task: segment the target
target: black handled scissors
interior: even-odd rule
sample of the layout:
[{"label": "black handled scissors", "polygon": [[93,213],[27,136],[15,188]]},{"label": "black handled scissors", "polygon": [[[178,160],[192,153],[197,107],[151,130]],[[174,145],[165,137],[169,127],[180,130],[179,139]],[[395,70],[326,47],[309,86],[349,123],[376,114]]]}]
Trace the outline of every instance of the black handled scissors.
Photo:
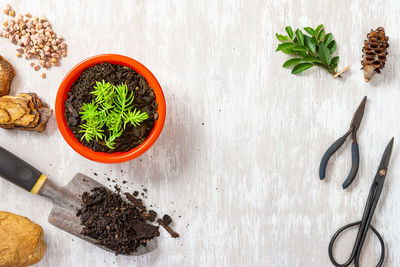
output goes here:
[{"label": "black handled scissors", "polygon": [[343,189],[347,188],[353,181],[357,174],[359,166],[359,151],[356,134],[360,126],[364,113],[367,97],[365,96],[355,112],[352,120],[350,125],[350,129],[341,137],[332,144],[328,149],[323,156],[321,160],[319,171],[319,175],[321,180],[325,179],[326,168],[329,160],[332,155],[342,146],[349,135],[352,134],[352,165],[349,173],[346,179],[342,185]]},{"label": "black handled scissors", "polygon": [[[375,233],[381,245],[381,258],[376,266],[378,267],[382,266],[385,255],[385,248],[383,240],[378,231],[371,225],[371,221],[380,196],[387,172],[387,170],[393,147],[394,138],[392,138],[385,150],[383,155],[377,172],[370,189],[366,205],[363,214],[362,220],[360,221],[348,224],[339,229],[333,236],[330,242],[328,250],[330,261],[337,267],[345,267],[350,265],[354,260],[355,267],[359,267],[359,260],[361,251],[369,228]],[[350,258],[343,264],[337,263],[333,257],[333,245],[336,239],[344,230],[357,225],[360,225],[352,252]]]}]

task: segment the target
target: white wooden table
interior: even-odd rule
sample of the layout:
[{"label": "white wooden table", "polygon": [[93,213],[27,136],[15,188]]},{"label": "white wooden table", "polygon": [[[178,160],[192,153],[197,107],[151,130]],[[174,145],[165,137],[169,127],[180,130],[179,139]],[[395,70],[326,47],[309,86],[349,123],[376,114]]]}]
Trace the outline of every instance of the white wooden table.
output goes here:
[{"label": "white wooden table", "polygon": [[[54,106],[57,89],[63,77],[72,66],[89,56],[109,52],[122,54],[139,60],[153,72],[163,88],[167,104],[167,119],[162,135],[151,149],[139,158],[124,164],[106,165],[87,160],[72,150],[59,134],[54,116],[43,134],[0,130],[0,145],[48,173],[58,184],[65,185],[77,171],[86,174],[107,185],[107,177],[129,180],[130,190],[140,189],[142,184],[149,189],[147,204],[155,204],[159,213],[173,213],[174,227],[182,236],[175,240],[162,230],[157,251],[141,257],[115,256],[82,241],[50,225],[47,220],[52,203],[27,193],[0,179],[0,209],[27,216],[44,228],[48,250],[39,266],[330,266],[327,249],[330,237],[341,226],[361,218],[369,188],[386,145],[392,136],[397,137],[385,187],[372,223],[383,236],[387,249],[385,266],[400,266],[400,206],[397,199],[400,193],[399,124],[399,25],[400,4],[397,0],[379,1],[321,1],[317,0],[289,1],[256,0],[164,1],[145,0],[107,1],[94,0],[90,1],[14,0],[9,3],[18,11],[46,15],[55,30],[68,40],[68,57],[62,60],[60,67],[52,68],[45,79],[31,69],[28,62],[15,56],[16,47],[4,39],[0,39],[0,53],[14,65],[17,75],[12,86],[12,93],[34,91]],[[276,47],[275,32],[283,32],[286,24],[294,27],[315,26],[323,22],[337,41],[341,67],[351,64],[351,70],[341,79],[332,79],[324,70],[312,69],[299,76],[294,76],[280,66],[288,57],[274,51]],[[351,187],[344,191],[340,187],[350,168],[350,144],[346,144],[331,160],[326,181],[321,182],[318,177],[318,167],[322,155],[329,145],[347,130],[354,111],[364,95],[369,95],[366,111],[359,133],[361,159],[359,174]],[[361,47],[368,31],[382,25],[390,37],[388,62],[382,74],[366,84],[360,71]],[[380,254],[379,245],[375,237],[370,237],[364,249],[362,266],[374,266]],[[340,243],[336,252],[338,258],[344,260],[352,248],[355,231],[351,231]],[[1,0],[0,6],[4,7],[7,1]]]}]

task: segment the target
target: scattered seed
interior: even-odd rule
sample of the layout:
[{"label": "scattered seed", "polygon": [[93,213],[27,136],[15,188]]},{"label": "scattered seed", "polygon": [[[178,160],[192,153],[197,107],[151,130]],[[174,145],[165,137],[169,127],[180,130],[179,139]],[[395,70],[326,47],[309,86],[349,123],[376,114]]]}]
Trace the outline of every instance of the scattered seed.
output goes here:
[{"label": "scattered seed", "polygon": [[35,71],[41,70],[39,69],[41,68],[40,65],[36,65],[33,67]]},{"label": "scattered seed", "polygon": [[18,57],[22,57],[21,53],[17,52],[16,55]]},{"label": "scattered seed", "polygon": [[8,15],[14,17],[15,15],[15,11],[13,10],[11,10]]},{"label": "scattered seed", "polygon": [[46,74],[44,73],[42,73],[41,76],[44,80],[46,78]]}]

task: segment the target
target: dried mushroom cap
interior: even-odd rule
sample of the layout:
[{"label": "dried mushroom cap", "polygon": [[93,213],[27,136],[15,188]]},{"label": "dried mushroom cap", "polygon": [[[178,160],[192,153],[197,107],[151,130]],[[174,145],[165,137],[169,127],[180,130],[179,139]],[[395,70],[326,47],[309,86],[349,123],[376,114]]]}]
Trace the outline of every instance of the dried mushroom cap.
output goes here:
[{"label": "dried mushroom cap", "polygon": [[13,79],[15,76],[15,71],[11,64],[0,55],[0,96],[1,96],[9,94],[11,83]]},{"label": "dried mushroom cap", "polygon": [[10,120],[10,116],[8,112],[9,111],[3,110],[5,109],[0,109],[0,124],[8,123]]},{"label": "dried mushroom cap", "polygon": [[43,102],[38,98],[36,94],[32,93],[22,93],[17,96],[6,96],[0,97],[0,127],[7,129],[18,129],[23,130],[36,131],[40,132],[44,130],[48,121],[52,114],[52,111],[45,102]]},{"label": "dried mushroom cap", "polygon": [[22,93],[18,95],[18,97],[22,97],[28,100],[29,102],[30,113],[33,115],[34,115],[34,120],[27,126],[30,127],[34,127],[38,124],[40,117],[39,113],[35,106],[34,101],[33,95],[32,97],[31,95],[24,93]]},{"label": "dried mushroom cap", "polygon": [[17,100],[10,100],[2,99],[6,97],[7,96],[4,96],[0,98],[0,109],[8,112],[11,118],[10,123],[12,123],[17,120],[21,118],[26,114],[29,113],[29,109],[27,107],[27,103],[24,103]]},{"label": "dried mushroom cap", "polygon": [[380,74],[385,65],[386,59],[388,52],[386,51],[389,46],[388,41],[390,37],[386,36],[384,28],[380,27],[375,30],[371,30],[371,32],[367,34],[367,40],[364,41],[364,45],[362,50],[363,54],[363,58],[361,62],[364,73],[364,78],[367,83],[373,76],[376,73]]}]

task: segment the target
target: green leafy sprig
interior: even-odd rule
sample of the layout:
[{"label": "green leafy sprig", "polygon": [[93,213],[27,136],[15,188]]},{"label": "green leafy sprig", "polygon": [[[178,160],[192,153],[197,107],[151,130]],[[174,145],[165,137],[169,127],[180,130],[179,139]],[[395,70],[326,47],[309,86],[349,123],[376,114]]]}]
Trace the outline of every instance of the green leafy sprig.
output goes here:
[{"label": "green leafy sprig", "polygon": [[[80,126],[80,132],[83,133],[81,140],[85,139],[88,143],[95,139],[96,141],[104,139],[106,145],[111,149],[115,149],[115,142],[116,138],[120,137],[125,129],[127,124],[131,124],[135,127],[139,126],[141,122],[148,119],[148,114],[133,107],[134,96],[133,92],[129,92],[126,84],[121,84],[116,86],[104,81],[95,83],[94,89],[91,93],[96,96],[95,100],[91,102],[83,104],[80,112],[81,120],[85,123]],[[109,134],[107,137],[104,133],[104,128],[107,128]]]},{"label": "green leafy sprig", "polygon": [[300,73],[314,66],[318,66],[324,69],[333,75],[337,74],[337,71],[339,56],[332,57],[336,49],[337,44],[333,37],[332,33],[326,33],[323,25],[321,23],[317,28],[305,27],[306,35],[299,29],[297,29],[294,34],[292,29],[289,25],[285,28],[287,35],[283,35],[276,33],[276,38],[281,42],[275,51],[281,51],[287,54],[294,56],[294,58],[287,60],[283,65],[284,68],[294,66],[291,73],[296,74]]}]

